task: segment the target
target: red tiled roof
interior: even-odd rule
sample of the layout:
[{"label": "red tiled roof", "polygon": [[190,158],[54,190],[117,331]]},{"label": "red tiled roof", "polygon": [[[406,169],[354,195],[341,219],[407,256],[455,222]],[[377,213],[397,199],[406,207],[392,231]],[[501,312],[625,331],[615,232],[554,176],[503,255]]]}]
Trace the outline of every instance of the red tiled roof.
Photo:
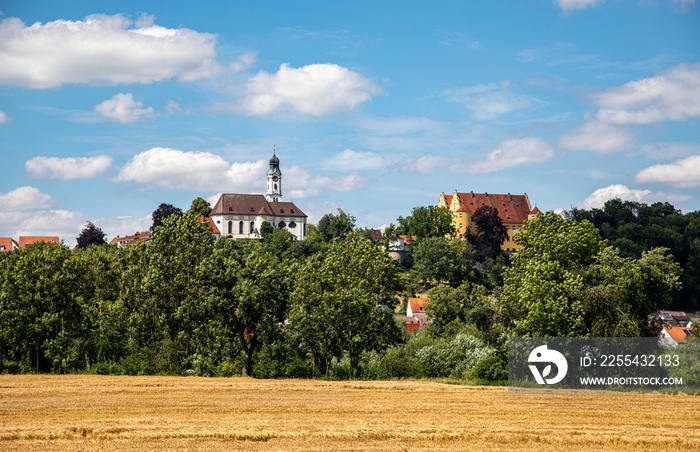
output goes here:
[{"label": "red tiled roof", "polygon": [[381,230],[379,229],[371,229],[365,228],[366,231],[368,231],[372,240],[378,241],[383,240],[383,235]]},{"label": "red tiled roof", "polygon": [[408,302],[409,302],[411,310],[414,315],[425,312],[425,307],[429,301],[427,298],[409,298]]},{"label": "red tiled roof", "polygon": [[693,329],[685,327],[674,327],[664,326],[663,328],[670,337],[679,344],[683,344],[687,343],[687,339],[689,336],[693,336]]},{"label": "red tiled roof", "polygon": [[254,194],[222,194],[209,215],[264,215],[294,217],[307,217],[293,202],[268,202],[264,195]]},{"label": "red tiled roof", "polygon": [[410,245],[411,243],[412,242],[417,240],[417,236],[412,236],[402,235],[397,236],[402,239],[403,239],[405,244]]},{"label": "red tiled roof", "polygon": [[200,222],[204,222],[209,223],[209,224],[212,228],[212,233],[215,234],[220,234],[220,232],[211,217],[200,217]]},{"label": "red tiled roof", "polygon": [[532,211],[531,210],[529,214],[532,215],[540,214],[541,212],[536,205],[535,207]]},{"label": "red tiled roof", "polygon": [[19,241],[19,248],[25,248],[29,245],[39,242],[45,242],[50,243],[59,244],[59,236],[20,236]]},{"label": "red tiled roof", "polygon": [[136,244],[150,241],[153,237],[153,233],[149,231],[149,233],[126,236],[121,237],[117,236],[109,242],[110,245],[117,246],[131,246]]},{"label": "red tiled roof", "polygon": [[[490,206],[496,208],[499,216],[504,223],[524,223],[527,219],[531,209],[526,195],[494,194],[469,192],[471,193],[458,193],[458,195],[461,206],[457,211],[474,213],[479,207],[486,206]],[[448,207],[449,207],[453,199],[453,195],[445,195]]]}]

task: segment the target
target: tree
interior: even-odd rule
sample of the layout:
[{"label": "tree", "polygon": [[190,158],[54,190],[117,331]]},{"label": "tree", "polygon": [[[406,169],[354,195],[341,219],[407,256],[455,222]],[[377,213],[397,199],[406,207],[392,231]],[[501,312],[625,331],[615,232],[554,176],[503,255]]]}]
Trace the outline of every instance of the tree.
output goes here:
[{"label": "tree", "polygon": [[105,243],[105,238],[106,234],[102,230],[101,228],[95,226],[92,222],[88,222],[81,232],[77,238],[77,244],[76,248],[85,248],[91,245],[100,245]]},{"label": "tree", "polygon": [[259,231],[262,238],[266,237],[274,232],[274,229],[270,223],[266,221],[263,221],[260,227],[260,231]]},{"label": "tree", "polygon": [[338,238],[341,239],[354,230],[355,227],[356,217],[346,214],[342,209],[338,208],[338,212],[337,215],[331,214],[330,213],[325,215],[320,219],[316,228],[317,231],[323,241],[329,243],[334,239]]},{"label": "tree", "polygon": [[586,220],[568,222],[552,211],[528,221],[523,232],[515,236],[515,242],[525,247],[513,256],[513,267],[506,270],[501,300],[502,312],[509,322],[508,326],[516,335],[542,337],[590,336],[599,334],[629,336],[643,336],[651,333],[646,317],[678,287],[678,268],[662,250],[656,250],[639,260],[620,258],[616,251],[606,246],[593,224]]},{"label": "tree", "polygon": [[166,218],[172,215],[177,215],[178,217],[182,217],[183,213],[181,209],[175,207],[171,204],[161,203],[156,210],[152,213],[152,217],[153,223],[151,227],[151,231],[155,231],[156,227],[161,226]]},{"label": "tree", "polygon": [[445,283],[453,287],[457,287],[468,278],[476,279],[475,272],[473,268],[473,249],[468,242],[458,239],[449,239],[443,236],[424,238],[418,241],[412,247],[414,261],[412,269],[425,286],[430,286]]},{"label": "tree", "polygon": [[468,241],[474,246],[477,260],[481,262],[487,259],[496,259],[502,254],[501,250],[501,246],[508,237],[507,230],[498,214],[498,210],[491,206],[481,206],[475,210],[471,218],[472,222],[475,227],[470,230],[467,235]]},{"label": "tree", "polygon": [[238,342],[244,354],[243,376],[252,376],[254,354],[265,338],[279,330],[285,318],[287,302],[287,266],[271,254],[266,252],[260,244],[254,247],[251,253],[246,256],[239,255],[231,240],[225,245],[214,250],[213,254],[201,265],[197,272],[197,294],[184,309],[189,313],[198,312],[200,325],[196,327],[203,330],[202,322],[209,324],[209,328],[217,331],[213,334],[230,334],[234,340]]},{"label": "tree", "polygon": [[193,200],[190,208],[187,213],[191,213],[197,217],[207,217],[211,212],[212,208],[209,202],[204,199],[200,197],[198,197]]},{"label": "tree", "polygon": [[400,216],[397,220],[399,224],[395,232],[400,235],[416,236],[419,239],[430,237],[441,237],[446,236],[453,237],[455,234],[455,229],[452,220],[452,213],[445,207],[427,206],[413,207],[412,214],[405,218]]},{"label": "tree", "polygon": [[340,358],[344,353],[350,360],[351,376],[362,351],[381,350],[399,340],[400,332],[394,320],[393,312],[398,300],[396,295],[400,287],[397,262],[370,240],[356,240],[351,234],[346,239],[334,241],[327,253],[314,255],[307,260],[303,268],[297,275],[290,312],[291,327],[300,335],[312,354],[312,366],[320,357],[328,374],[332,357]]}]

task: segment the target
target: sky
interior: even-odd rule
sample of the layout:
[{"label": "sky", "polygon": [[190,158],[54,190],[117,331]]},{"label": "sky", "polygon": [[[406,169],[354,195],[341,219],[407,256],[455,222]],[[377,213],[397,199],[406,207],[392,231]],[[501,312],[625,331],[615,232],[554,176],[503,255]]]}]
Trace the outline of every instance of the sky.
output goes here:
[{"label": "sky", "polygon": [[0,237],[57,235],[71,246],[88,220],[103,229],[109,239],[147,229],[157,205],[167,202],[186,211],[197,196],[215,203],[221,193],[264,193],[267,164],[275,148],[283,176],[283,201],[293,201],[315,222],[340,208],[357,219],[357,227],[381,227],[410,214],[413,207],[437,204],[441,192],[525,193],[541,211],[599,207],[612,197],[649,203],[667,201],[685,212],[700,210],[700,7],[695,0],[530,0],[475,2],[453,1],[257,1],[0,1]]}]

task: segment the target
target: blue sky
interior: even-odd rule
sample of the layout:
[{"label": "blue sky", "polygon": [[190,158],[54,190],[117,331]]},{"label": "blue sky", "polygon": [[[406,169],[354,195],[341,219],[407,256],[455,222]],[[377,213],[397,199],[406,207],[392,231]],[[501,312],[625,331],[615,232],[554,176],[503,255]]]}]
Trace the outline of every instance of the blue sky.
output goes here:
[{"label": "blue sky", "polygon": [[409,214],[414,206],[436,204],[441,192],[525,193],[542,210],[598,207],[613,196],[644,202],[668,201],[687,212],[700,209],[700,6],[693,0],[562,0],[478,2],[447,1],[435,2],[247,2],[108,1],[0,2],[0,132],[0,236],[58,235],[70,245],[88,220],[103,228],[109,239],[148,228],[151,213],[162,201],[186,209],[197,195],[215,202],[219,193],[264,193],[267,161],[276,147],[284,179],[283,200],[295,202],[314,221],[339,207],[357,217],[357,226],[380,227]]}]

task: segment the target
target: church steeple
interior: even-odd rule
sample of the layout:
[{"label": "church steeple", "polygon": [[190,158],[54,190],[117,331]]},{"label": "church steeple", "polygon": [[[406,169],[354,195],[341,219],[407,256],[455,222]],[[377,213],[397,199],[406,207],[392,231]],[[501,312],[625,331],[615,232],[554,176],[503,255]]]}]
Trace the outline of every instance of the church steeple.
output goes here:
[{"label": "church steeple", "polygon": [[267,191],[266,198],[268,202],[277,202],[282,196],[281,183],[282,175],[279,166],[279,160],[273,147],[273,155],[270,159],[269,164],[269,168],[267,174]]}]

